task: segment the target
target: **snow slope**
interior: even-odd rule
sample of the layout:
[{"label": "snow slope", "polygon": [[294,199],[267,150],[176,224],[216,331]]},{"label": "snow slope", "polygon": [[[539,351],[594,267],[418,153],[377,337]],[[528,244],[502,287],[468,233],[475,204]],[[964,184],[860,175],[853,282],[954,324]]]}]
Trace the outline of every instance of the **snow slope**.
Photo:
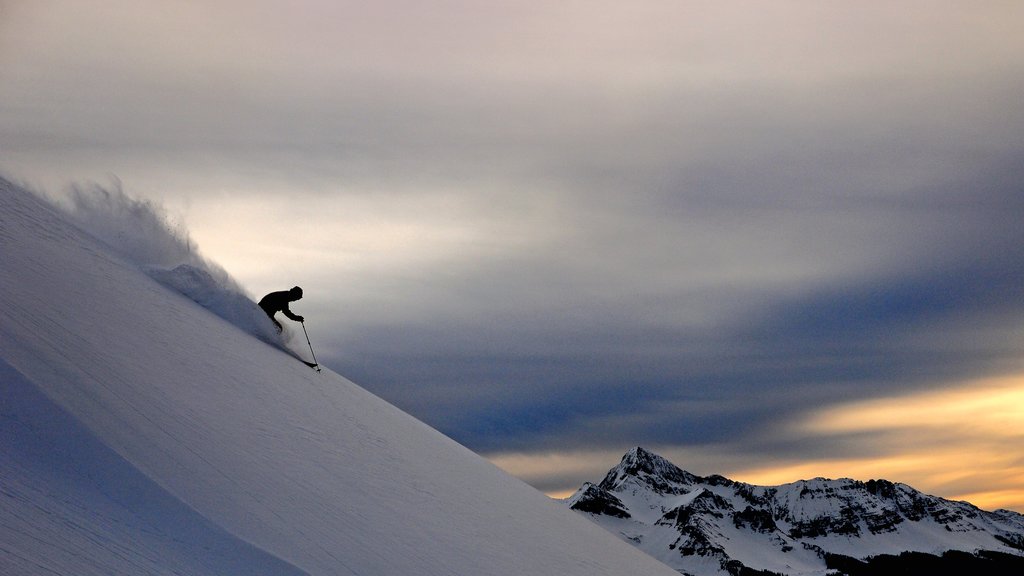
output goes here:
[{"label": "snow slope", "polygon": [[327,369],[319,374],[158,282],[69,223],[61,212],[15,185],[0,181],[0,574],[350,574],[371,575],[672,574],[676,573],[421,423]]},{"label": "snow slope", "polygon": [[0,573],[5,575],[26,574],[74,574],[84,576],[155,574],[255,574],[294,575],[302,572],[228,534],[159,488],[100,442],[8,364],[0,360],[0,551]]}]

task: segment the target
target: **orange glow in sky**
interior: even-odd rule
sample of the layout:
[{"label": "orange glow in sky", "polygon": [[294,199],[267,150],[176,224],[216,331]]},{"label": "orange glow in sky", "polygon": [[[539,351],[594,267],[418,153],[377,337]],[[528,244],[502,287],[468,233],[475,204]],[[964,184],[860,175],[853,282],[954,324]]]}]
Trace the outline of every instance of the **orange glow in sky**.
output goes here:
[{"label": "orange glow in sky", "polygon": [[[846,404],[817,412],[781,433],[786,436],[816,437],[833,444],[840,437],[845,451],[859,453],[863,456],[808,459],[750,465],[751,459],[720,455],[714,448],[650,447],[679,466],[699,474],[720,473],[732,479],[757,485],[772,486],[818,477],[865,480],[882,478],[907,484],[923,492],[952,500],[965,500],[985,510],[1004,508],[1024,513],[1024,375],[980,380],[944,390]],[[554,469],[565,471],[568,476],[580,475],[593,482],[600,481],[605,471],[617,464],[621,454],[610,451],[592,451],[543,454],[491,454],[492,463],[520,477],[531,481]],[[566,498],[575,490],[548,490],[550,497]]]},{"label": "orange glow in sky", "polygon": [[750,469],[734,473],[734,478],[757,484],[774,485],[812,477],[847,477],[863,480],[881,478],[908,484],[927,493],[955,500],[966,500],[984,509],[1006,508],[1024,512],[1024,382],[1024,375],[977,381],[955,389],[853,403],[821,411],[798,425],[798,431],[811,436],[843,435],[851,437],[866,455],[854,459],[816,460],[797,462],[787,465]]}]

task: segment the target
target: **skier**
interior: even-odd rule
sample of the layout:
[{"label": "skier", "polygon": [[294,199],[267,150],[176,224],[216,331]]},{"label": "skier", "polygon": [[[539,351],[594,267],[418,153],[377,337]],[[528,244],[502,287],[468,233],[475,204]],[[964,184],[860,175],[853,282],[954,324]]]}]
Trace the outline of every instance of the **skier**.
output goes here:
[{"label": "skier", "polygon": [[258,304],[261,309],[268,315],[275,325],[279,334],[283,330],[282,326],[274,317],[277,312],[281,312],[290,319],[301,323],[304,322],[304,317],[292,313],[289,308],[289,303],[296,301],[302,298],[303,292],[300,287],[296,286],[289,290],[272,292],[263,297]]}]

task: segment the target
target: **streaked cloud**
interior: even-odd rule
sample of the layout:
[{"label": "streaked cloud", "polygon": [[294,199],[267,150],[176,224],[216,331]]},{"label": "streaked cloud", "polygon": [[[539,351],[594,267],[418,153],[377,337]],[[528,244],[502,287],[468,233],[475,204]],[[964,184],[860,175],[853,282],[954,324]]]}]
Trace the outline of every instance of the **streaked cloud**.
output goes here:
[{"label": "streaked cloud", "polygon": [[[848,403],[939,393],[998,374],[1019,374],[1024,316],[1024,193],[1024,107],[1024,7],[1011,3],[860,2],[743,4],[727,2],[371,2],[94,2],[53,0],[0,6],[0,170],[48,189],[117,175],[128,192],[157,201],[182,218],[205,254],[222,265],[255,295],[299,283],[307,290],[302,311],[328,365],[549,491],[566,491],[608,469],[633,444],[657,449],[698,474],[761,469],[822,475],[869,473],[871,462],[938,462],[929,452],[892,454],[884,442],[920,430],[812,428],[794,436],[792,424]],[[988,479],[934,484],[945,495],[999,489]]]},{"label": "streaked cloud", "polygon": [[775,484],[813,476],[850,477],[862,479],[883,478],[903,482],[948,498],[967,500],[983,508],[1024,509],[1024,463],[1018,449],[1024,439],[1024,377],[1016,375],[966,383],[950,389],[860,401],[827,408],[794,425],[793,433],[814,438],[859,437],[869,453],[859,456],[816,459],[793,464],[738,471],[737,476],[756,483]]},{"label": "streaked cloud", "polygon": [[[962,384],[947,390],[880,398],[833,406],[810,414],[774,432],[774,442],[807,438],[824,445],[831,452],[810,456],[806,452],[785,459],[768,454],[769,464],[749,466],[760,458],[753,446],[708,446],[696,449],[665,445],[656,450],[683,467],[700,474],[721,473],[735,480],[770,486],[817,477],[867,479],[886,478],[947,498],[966,500],[985,509],[1009,508],[1018,510],[1024,507],[1024,462],[1018,448],[1024,439],[1024,376],[1008,376]],[[564,487],[570,479],[583,478],[596,483],[618,460],[624,451],[599,451],[493,454],[490,459],[499,466],[543,488],[547,481],[552,496],[565,497],[572,492]]]}]

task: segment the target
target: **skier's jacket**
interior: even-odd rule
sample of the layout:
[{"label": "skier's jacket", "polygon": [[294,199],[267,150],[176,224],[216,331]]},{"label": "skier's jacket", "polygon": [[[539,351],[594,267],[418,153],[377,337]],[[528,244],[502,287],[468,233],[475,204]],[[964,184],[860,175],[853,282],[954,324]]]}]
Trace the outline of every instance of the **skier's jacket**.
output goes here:
[{"label": "skier's jacket", "polygon": [[302,321],[303,318],[292,313],[289,308],[289,303],[296,300],[295,296],[292,291],[277,291],[268,294],[261,299],[258,304],[271,318],[277,312],[282,312],[285,316],[294,321]]}]

